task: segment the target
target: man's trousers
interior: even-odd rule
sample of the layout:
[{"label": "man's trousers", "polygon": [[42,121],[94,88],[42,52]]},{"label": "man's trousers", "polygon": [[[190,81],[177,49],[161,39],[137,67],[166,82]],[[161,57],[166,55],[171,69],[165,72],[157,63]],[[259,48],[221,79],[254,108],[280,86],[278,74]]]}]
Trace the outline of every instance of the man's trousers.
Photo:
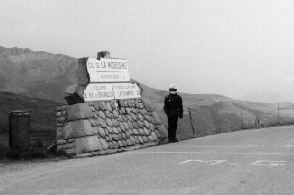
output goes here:
[{"label": "man's trousers", "polygon": [[168,116],[168,137],[169,141],[175,141],[176,139],[177,124],[178,120],[178,116],[176,115],[170,115],[172,116]]}]

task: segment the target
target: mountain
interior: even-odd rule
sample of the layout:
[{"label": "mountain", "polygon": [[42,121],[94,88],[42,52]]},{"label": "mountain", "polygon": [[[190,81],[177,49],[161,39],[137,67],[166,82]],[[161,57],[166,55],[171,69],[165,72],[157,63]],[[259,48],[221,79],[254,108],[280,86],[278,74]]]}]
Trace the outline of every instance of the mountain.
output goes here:
[{"label": "mountain", "polygon": [[[0,113],[0,131],[8,133],[8,124],[7,118],[10,111],[17,109],[32,110],[32,121],[34,132],[38,131],[55,132],[56,107],[65,103],[64,97],[64,91],[69,85],[77,83],[77,73],[78,63],[77,59],[60,54],[52,54],[45,52],[34,52],[29,49],[11,48],[0,47],[0,101],[1,108]],[[191,94],[178,92],[183,98],[184,111],[184,115],[183,119],[179,120],[177,134],[180,139],[186,139],[195,136],[202,136],[251,128],[256,128],[276,125],[281,124],[287,125],[294,124],[294,104],[285,102],[277,104],[259,102],[273,102],[282,101],[282,98],[277,94],[268,93],[264,92],[241,98],[246,101],[237,100],[217,94]],[[135,80],[130,80],[139,83],[143,90],[142,98],[146,98],[151,101],[163,123],[167,128],[167,117],[163,110],[164,98],[169,92],[165,90],[160,90],[151,88]],[[260,124],[254,123],[259,118]],[[277,99],[268,99],[273,96]]]},{"label": "mountain", "polygon": [[64,91],[68,85],[77,82],[77,59],[60,54],[53,54],[41,51],[35,52],[27,48],[26,49],[16,48],[5,48],[0,46],[0,91],[6,91],[26,95],[30,97],[35,97],[52,100],[65,103],[63,97]]},{"label": "mountain", "polygon": [[254,92],[243,94],[243,95],[236,98],[236,99],[245,101],[258,102],[269,103],[273,103],[284,102],[285,101],[282,95],[278,93],[269,91],[254,91]]}]

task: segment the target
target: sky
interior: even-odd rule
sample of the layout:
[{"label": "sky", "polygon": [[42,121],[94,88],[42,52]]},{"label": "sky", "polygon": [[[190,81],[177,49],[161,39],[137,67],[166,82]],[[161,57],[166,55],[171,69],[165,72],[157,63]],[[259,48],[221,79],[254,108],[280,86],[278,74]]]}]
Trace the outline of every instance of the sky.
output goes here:
[{"label": "sky", "polygon": [[256,91],[268,91],[281,94],[285,101],[294,102],[294,0],[154,0],[98,0],[94,1],[70,0],[25,0],[1,0],[0,13],[1,24],[0,33],[0,46],[8,48],[14,47],[29,48],[34,51],[44,51],[56,54],[62,54],[78,58],[85,57],[95,57],[98,51],[108,50],[112,58],[122,58],[127,59],[131,78],[157,89],[167,89],[172,82],[178,86],[178,91],[196,94],[219,94],[233,98]]}]

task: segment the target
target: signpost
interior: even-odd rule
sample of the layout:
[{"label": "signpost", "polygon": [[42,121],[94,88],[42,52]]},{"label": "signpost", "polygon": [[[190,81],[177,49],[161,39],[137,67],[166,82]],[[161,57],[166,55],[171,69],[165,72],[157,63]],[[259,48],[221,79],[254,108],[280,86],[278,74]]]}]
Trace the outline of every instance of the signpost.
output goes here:
[{"label": "signpost", "polygon": [[101,58],[98,60],[95,58],[88,58],[86,65],[88,73],[90,78],[90,82],[87,86],[84,92],[84,101],[87,102],[109,100],[117,99],[140,98],[141,96],[141,91],[140,87],[136,84],[130,83],[130,77],[126,59],[117,59]]},{"label": "signpost", "polygon": [[87,68],[90,78],[90,82],[129,82],[130,80],[129,69],[128,71],[127,61],[122,59],[116,59],[100,58],[102,59],[98,60],[95,58],[89,58],[87,62]]}]

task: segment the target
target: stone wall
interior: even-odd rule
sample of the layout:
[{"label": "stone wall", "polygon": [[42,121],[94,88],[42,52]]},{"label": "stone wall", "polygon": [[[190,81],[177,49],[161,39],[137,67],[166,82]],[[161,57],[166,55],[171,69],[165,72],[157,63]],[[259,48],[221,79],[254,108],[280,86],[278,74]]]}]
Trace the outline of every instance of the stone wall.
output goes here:
[{"label": "stone wall", "polygon": [[119,100],[105,101],[90,103],[80,103],[67,106],[59,107],[57,109],[57,151],[63,151],[70,155],[81,156],[89,156],[101,154],[112,153],[127,150],[131,150],[149,146],[156,145],[167,137],[167,132],[156,112],[148,99],[128,99],[126,100]]}]

